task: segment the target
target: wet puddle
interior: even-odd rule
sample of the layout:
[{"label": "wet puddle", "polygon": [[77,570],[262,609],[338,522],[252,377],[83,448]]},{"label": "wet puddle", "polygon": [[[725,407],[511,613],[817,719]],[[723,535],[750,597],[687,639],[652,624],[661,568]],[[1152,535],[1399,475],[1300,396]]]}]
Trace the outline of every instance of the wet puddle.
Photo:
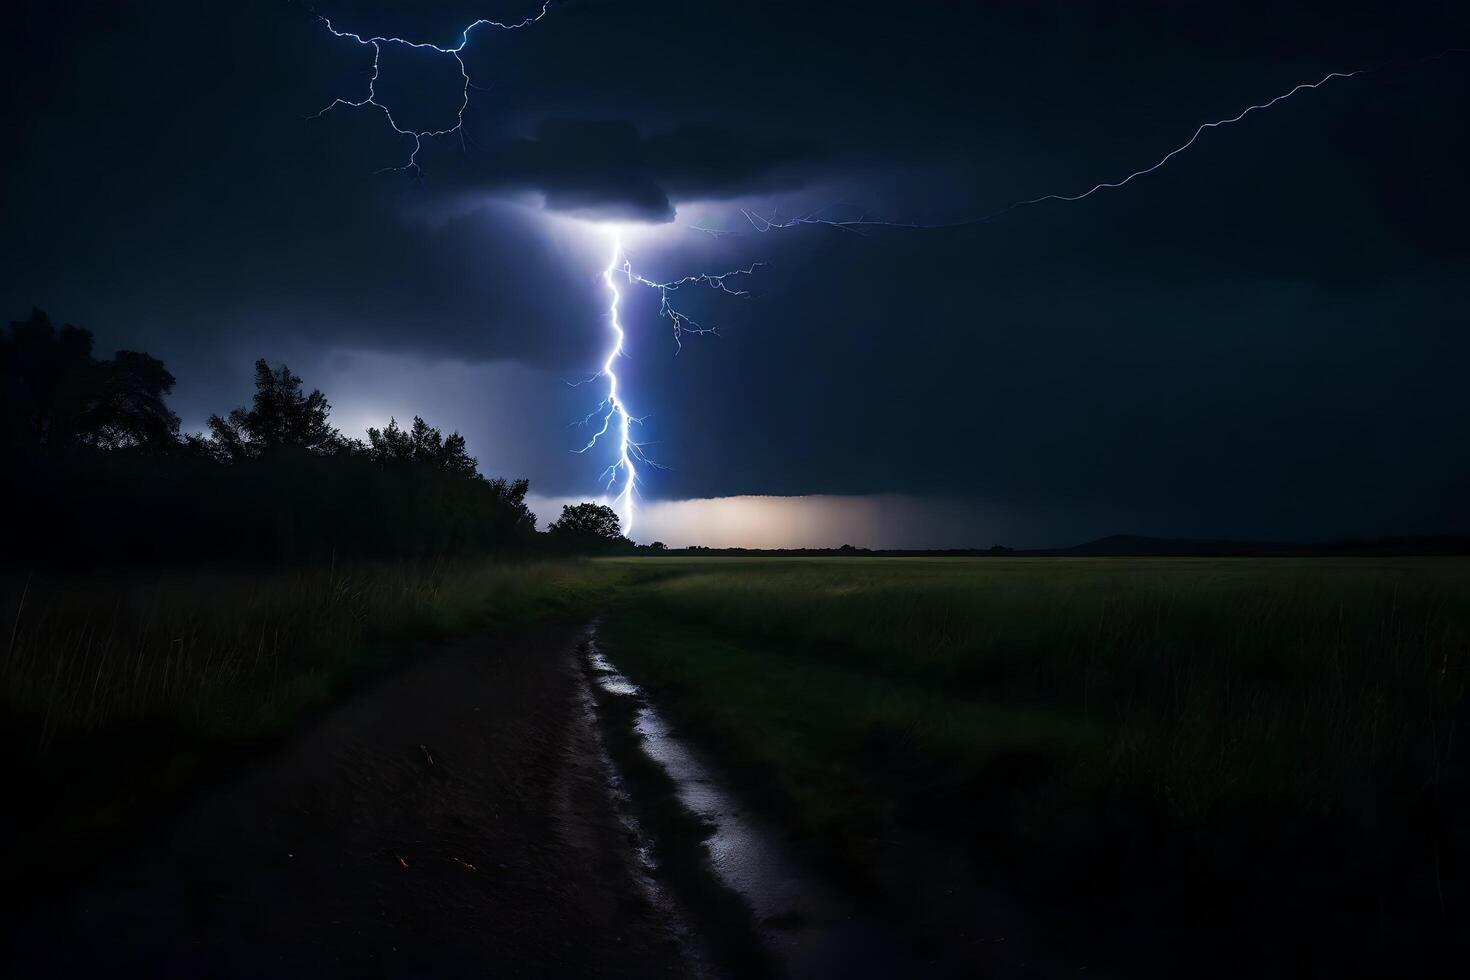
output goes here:
[{"label": "wet puddle", "polygon": [[599,647],[595,628],[589,631],[586,646],[587,665],[593,682],[606,694],[632,699],[636,706],[634,725],[642,751],[671,777],[679,803],[712,829],[704,843],[710,869],[721,883],[748,904],[759,939],[792,977],[852,977],[905,975],[907,971],[896,945],[881,927],[860,917],[836,891],[812,874],[794,854],[783,832],[745,807],[732,790],[663,717],[645,693],[614,666]]}]

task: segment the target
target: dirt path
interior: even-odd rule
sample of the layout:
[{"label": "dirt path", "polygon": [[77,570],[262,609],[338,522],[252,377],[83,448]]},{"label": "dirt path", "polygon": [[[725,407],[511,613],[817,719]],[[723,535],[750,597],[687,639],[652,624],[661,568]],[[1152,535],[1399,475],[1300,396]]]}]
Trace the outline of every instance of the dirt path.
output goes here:
[{"label": "dirt path", "polygon": [[578,631],[563,627],[498,641],[483,639],[425,653],[411,668],[376,683],[313,723],[287,749],[148,833],[131,854],[66,900],[0,928],[0,973],[9,976],[449,976],[652,977],[685,975],[688,965],[661,912],[656,912],[638,878],[638,860],[607,783],[574,655]]}]

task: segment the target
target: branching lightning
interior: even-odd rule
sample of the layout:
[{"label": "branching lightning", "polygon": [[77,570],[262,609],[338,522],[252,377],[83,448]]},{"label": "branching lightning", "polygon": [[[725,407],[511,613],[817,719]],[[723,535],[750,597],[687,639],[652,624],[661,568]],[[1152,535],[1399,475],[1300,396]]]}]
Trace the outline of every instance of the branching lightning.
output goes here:
[{"label": "branching lightning", "polygon": [[[504,22],[481,18],[461,30],[457,44],[449,47],[394,36],[366,35],[338,28],[326,17],[317,18],[334,37],[349,39],[374,51],[366,96],[358,101],[339,97],[313,115],[317,119],[336,108],[373,108],[381,112],[392,131],[413,140],[407,160],[400,166],[383,168],[382,172],[422,173],[418,157],[425,139],[458,134],[464,142],[464,119],[473,85],[462,55],[473,33],[482,28],[511,31],[528,27],[546,17],[552,0],[545,0],[537,11],[520,21]],[[658,465],[645,454],[642,444],[632,438],[632,427],[643,421],[627,411],[616,370],[618,360],[625,356],[626,332],[619,315],[622,298],[615,276],[625,275],[629,284],[655,289],[660,297],[659,315],[671,322],[676,352],[682,349],[683,335],[717,334],[717,329],[697,321],[671,303],[671,295],[686,286],[703,285],[736,297],[749,297],[750,291],[739,284],[766,264],[760,262],[724,273],[699,273],[660,283],[636,272],[618,234],[614,233],[612,257],[601,275],[610,295],[607,317],[612,343],[599,371],[578,385],[605,378],[608,386],[604,399],[581,421],[588,426],[602,421],[585,446],[573,451],[585,454],[605,440],[616,441],[618,455],[603,473],[609,493],[616,489],[612,504],[618,510],[624,533],[631,533],[634,518],[639,464]],[[381,75],[383,46],[393,44],[416,50],[428,50],[454,59],[464,83],[454,125],[438,130],[418,130],[401,125],[387,105],[378,100],[377,84]]]},{"label": "branching lightning", "polygon": [[625,331],[620,318],[621,293],[615,280],[615,273],[629,268],[620,236],[614,232],[612,257],[601,275],[610,295],[607,315],[612,342],[599,372],[587,381],[605,378],[608,384],[607,395],[582,422],[589,424],[598,416],[602,417],[601,428],[593,434],[585,446],[574,452],[585,453],[593,449],[605,437],[612,433],[618,448],[617,458],[604,472],[607,490],[611,491],[622,476],[622,486],[613,499],[614,509],[618,510],[623,532],[631,535],[634,512],[634,498],[638,476],[636,462],[647,461],[639,444],[631,438],[631,426],[642,421],[631,415],[622,399],[616,367],[617,360],[624,356]]},{"label": "branching lightning", "polygon": [[752,275],[765,264],[757,262],[747,267],[719,274],[695,274],[664,282],[653,281],[635,271],[619,234],[614,230],[612,237],[612,254],[602,274],[609,296],[607,318],[611,335],[611,345],[598,372],[575,386],[606,378],[607,394],[579,423],[584,425],[601,424],[582,448],[573,451],[582,454],[589,452],[606,438],[616,442],[616,458],[603,472],[606,491],[613,492],[612,505],[618,512],[623,532],[630,535],[634,519],[638,483],[638,463],[658,468],[658,464],[646,454],[644,445],[632,438],[632,425],[642,425],[643,419],[632,415],[624,402],[616,369],[618,360],[625,356],[626,331],[621,320],[622,293],[618,286],[617,276],[625,276],[629,284],[655,289],[660,295],[659,315],[671,320],[677,351],[682,333],[705,334],[718,333],[714,327],[705,327],[670,304],[669,294],[686,285],[704,285],[733,296],[747,297],[751,292],[732,283],[740,277]]},{"label": "branching lightning", "polygon": [[[366,98],[356,101],[339,97],[312,116],[317,119],[336,107],[361,108],[369,106],[381,111],[393,132],[413,138],[413,149],[402,166],[385,168],[379,172],[404,171],[420,174],[418,158],[424,139],[456,134],[463,140],[464,114],[469,104],[472,83],[462,55],[472,33],[481,28],[511,31],[528,27],[546,17],[551,0],[545,0],[539,10],[518,22],[503,22],[481,18],[464,28],[456,45],[448,47],[391,36],[365,36],[351,31],[339,30],[324,16],[318,18],[330,33],[339,38],[347,38],[373,49],[373,62]],[[380,77],[382,48],[387,43],[418,50],[430,50],[453,58],[458,65],[463,82],[462,95],[454,126],[437,130],[417,130],[400,126],[389,107],[378,101],[377,86]]]},{"label": "branching lightning", "polygon": [[717,328],[704,326],[672,306],[669,300],[669,294],[686,285],[701,284],[737,297],[749,297],[749,290],[732,285],[730,281],[738,277],[751,275],[767,265],[763,262],[756,262],[747,267],[720,274],[696,274],[665,282],[655,282],[635,273],[629,260],[624,255],[622,267],[630,282],[658,290],[660,297],[659,315],[671,321],[677,352],[682,349],[681,339],[684,333],[697,334],[718,334]]}]

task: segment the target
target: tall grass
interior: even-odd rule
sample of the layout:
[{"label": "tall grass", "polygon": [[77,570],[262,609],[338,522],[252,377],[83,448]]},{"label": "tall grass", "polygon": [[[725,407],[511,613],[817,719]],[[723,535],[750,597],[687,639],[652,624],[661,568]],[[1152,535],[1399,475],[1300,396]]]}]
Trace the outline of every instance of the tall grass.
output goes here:
[{"label": "tall grass", "polygon": [[1255,914],[1250,929],[1290,928],[1292,906],[1312,905],[1314,917],[1370,909],[1333,927],[1356,928],[1397,907],[1408,921],[1441,921],[1470,896],[1462,838],[1470,813],[1470,561],[1458,559],[980,559],[645,560],[610,612],[604,635],[611,657],[833,865],[860,878],[875,873],[886,841],[942,832],[978,861],[1057,886],[1109,881],[1108,897],[1130,884],[1221,922]]},{"label": "tall grass", "polygon": [[65,839],[127,822],[104,803],[175,790],[199,773],[198,758],[146,785],[141,774],[190,745],[240,744],[279,731],[356,675],[404,655],[415,639],[608,607],[605,635],[612,657],[822,851],[856,866],[892,835],[940,824],[992,856],[1007,849],[1080,878],[1096,855],[1155,853],[1193,876],[1223,881],[1269,846],[1276,855],[1314,852],[1374,883],[1352,886],[1380,909],[1396,874],[1438,919],[1469,895],[1462,838],[1470,806],[1470,561],[1455,559],[631,559],[581,562],[464,562],[368,564],[287,571],[0,579],[0,692],[15,784],[32,803],[11,839],[21,861],[47,851],[34,843],[44,832]]},{"label": "tall grass", "polygon": [[382,664],[413,640],[531,619],[580,607],[616,574],[585,562],[444,561],[362,564],[262,573],[231,572],[163,573],[129,578],[101,575],[72,579],[12,578],[0,585],[0,610],[8,614],[0,638],[0,689],[22,751],[43,756],[59,742],[84,739],[136,724],[173,728],[207,738],[247,737],[276,730],[307,706],[321,702],[349,676]]},{"label": "tall grass", "polygon": [[202,781],[223,773],[281,735],[308,710],[339,695],[353,680],[413,655],[421,640],[553,617],[585,614],[627,571],[586,562],[459,560],[340,565],[273,571],[205,571],[56,578],[41,576],[0,578],[0,735],[7,743],[0,770],[10,801],[0,812],[0,859],[15,884],[0,899],[21,904],[86,874],[133,829],[170,806]]},{"label": "tall grass", "polygon": [[1442,766],[1470,678],[1470,562],[1454,559],[1150,560],[972,559],[663,562],[681,566],[682,574],[657,579],[631,592],[626,606],[653,622],[682,624],[743,643],[753,653],[837,673],[878,678],[889,686],[946,699],[1040,709],[1095,728],[1105,757],[1077,778],[1128,779],[1168,786],[1169,806],[1182,816],[1201,813],[1241,793],[1260,793],[1305,808],[1334,806],[1367,774],[1408,765],[1430,773]]}]

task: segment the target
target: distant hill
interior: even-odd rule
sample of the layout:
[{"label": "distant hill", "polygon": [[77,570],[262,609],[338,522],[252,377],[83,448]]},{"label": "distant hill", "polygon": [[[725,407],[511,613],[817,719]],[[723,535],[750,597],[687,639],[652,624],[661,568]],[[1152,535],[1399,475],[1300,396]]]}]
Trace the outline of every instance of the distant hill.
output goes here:
[{"label": "distant hill", "polygon": [[870,549],[847,546],[830,549],[756,549],[695,547],[663,550],[638,547],[637,552],[681,556],[712,556],[813,557],[817,556],[902,557],[1056,556],[1061,557],[1168,557],[1411,556],[1470,555],[1470,537],[1458,536],[1393,537],[1316,543],[1163,538],[1133,535],[1112,535],[1067,548],[1018,550],[997,546],[986,549]]},{"label": "distant hill", "polygon": [[1400,537],[1309,543],[1160,538],[1130,535],[1112,535],[1065,549],[1029,551],[1022,553],[1031,555],[1094,556],[1220,557],[1231,556],[1361,556],[1470,555],[1470,537],[1438,536]]}]

